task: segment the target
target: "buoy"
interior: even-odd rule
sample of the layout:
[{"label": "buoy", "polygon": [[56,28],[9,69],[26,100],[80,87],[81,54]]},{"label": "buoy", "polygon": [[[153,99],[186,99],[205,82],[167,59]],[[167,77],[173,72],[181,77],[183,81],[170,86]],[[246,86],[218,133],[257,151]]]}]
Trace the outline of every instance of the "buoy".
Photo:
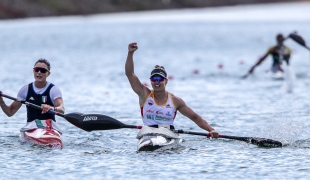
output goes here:
[{"label": "buoy", "polygon": [[175,78],[171,75],[169,75],[168,78],[170,80],[174,79]]},{"label": "buoy", "polygon": [[223,69],[223,64],[218,64],[218,68],[221,69]]},{"label": "buoy", "polygon": [[199,74],[200,73],[198,69],[194,69],[192,73],[195,74]]}]

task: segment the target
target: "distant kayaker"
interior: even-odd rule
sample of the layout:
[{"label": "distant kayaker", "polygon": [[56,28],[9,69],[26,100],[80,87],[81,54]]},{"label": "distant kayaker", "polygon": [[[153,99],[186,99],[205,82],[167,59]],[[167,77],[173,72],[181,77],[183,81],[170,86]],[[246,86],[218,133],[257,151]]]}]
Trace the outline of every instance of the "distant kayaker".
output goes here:
[{"label": "distant kayaker", "polygon": [[248,72],[248,74],[249,74],[253,73],[254,69],[259,65],[266,59],[268,55],[272,55],[273,62],[270,71],[273,73],[279,72],[277,71],[283,72],[283,70],[281,66],[283,60],[284,61],[285,61],[288,66],[289,64],[289,63],[291,52],[290,48],[289,48],[283,44],[283,43],[285,39],[283,35],[281,34],[277,34],[276,39],[277,44],[274,46],[270,47],[267,51],[262,57],[258,59],[257,63],[253,66],[251,68]]},{"label": "distant kayaker", "polygon": [[[63,101],[62,94],[59,88],[54,85],[46,80],[51,73],[50,71],[51,67],[49,61],[45,59],[40,59],[34,63],[33,73],[35,81],[23,86],[18,92],[17,97],[20,100],[25,100],[30,103],[35,104],[42,107],[42,110],[38,110],[27,106],[27,124],[20,130],[23,132],[31,129],[40,128],[47,126],[51,127],[56,130],[60,132],[60,129],[56,126],[55,115],[46,112],[52,110],[63,114],[65,109]],[[5,114],[9,117],[13,116],[20,108],[22,105],[22,103],[15,101],[10,104],[11,105],[6,105],[1,96],[0,101],[1,108]]]},{"label": "distant kayaker", "polygon": [[128,52],[127,59],[125,65],[125,72],[128,79],[133,90],[139,97],[139,102],[141,109],[141,113],[144,126],[155,127],[165,127],[173,129],[174,120],[178,110],[182,114],[190,119],[194,122],[201,128],[209,132],[213,138],[218,138],[218,133],[210,126],[206,120],[196,113],[180,98],[171,93],[166,91],[166,86],[168,82],[167,75],[165,68],[161,66],[156,65],[152,71],[151,70],[150,80],[153,90],[151,90],[143,84],[141,83],[139,79],[134,72],[134,65],[133,56],[134,52],[138,49],[137,43],[130,43],[128,46]]}]

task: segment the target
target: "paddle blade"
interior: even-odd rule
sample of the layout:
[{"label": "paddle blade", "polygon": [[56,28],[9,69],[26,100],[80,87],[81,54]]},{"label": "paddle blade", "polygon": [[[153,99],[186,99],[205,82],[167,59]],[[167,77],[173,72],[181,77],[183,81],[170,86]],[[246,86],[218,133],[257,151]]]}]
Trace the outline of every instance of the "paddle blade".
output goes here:
[{"label": "paddle blade", "polygon": [[88,131],[101,130],[105,130],[118,129],[124,127],[125,125],[121,122],[111,117],[99,114],[91,114],[73,113],[68,113],[70,114],[66,114],[64,118],[69,122],[75,126],[78,127],[83,130]]},{"label": "paddle blade", "polygon": [[295,33],[291,33],[289,36],[289,37],[299,44],[303,46],[308,49],[309,49],[306,44],[306,43],[302,37]]},{"label": "paddle blade", "polygon": [[281,142],[270,139],[260,138],[249,138],[249,142],[252,144],[259,145],[257,146],[264,147],[273,148],[282,147],[282,143]]},{"label": "paddle blade", "polygon": [[254,137],[245,137],[231,136],[223,135],[219,135],[220,138],[223,138],[237,140],[242,141],[256,145],[262,147],[274,148],[278,147],[282,147],[282,143],[281,142],[270,139]]}]

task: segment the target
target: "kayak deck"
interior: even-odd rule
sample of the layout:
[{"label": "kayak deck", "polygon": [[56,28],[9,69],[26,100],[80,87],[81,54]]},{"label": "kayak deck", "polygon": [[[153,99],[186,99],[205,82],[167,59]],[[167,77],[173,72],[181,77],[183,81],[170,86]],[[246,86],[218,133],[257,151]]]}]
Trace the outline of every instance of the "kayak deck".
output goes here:
[{"label": "kayak deck", "polygon": [[145,135],[147,136],[143,136],[138,142],[138,151],[160,151],[176,149],[178,148],[182,141],[182,139],[181,138],[175,139],[177,138],[169,138],[159,135]]},{"label": "kayak deck", "polygon": [[28,142],[32,144],[47,146],[49,147],[62,149],[63,147],[63,145],[60,133],[57,131],[53,129],[49,128],[44,129],[38,128],[39,129],[28,130],[30,131],[21,132],[20,137],[21,141],[24,142]]},{"label": "kayak deck", "polygon": [[138,141],[137,150],[140,151],[160,151],[178,148],[181,142],[182,142],[182,138],[176,133],[167,128],[162,127],[156,128],[145,126],[143,126],[137,136]]}]

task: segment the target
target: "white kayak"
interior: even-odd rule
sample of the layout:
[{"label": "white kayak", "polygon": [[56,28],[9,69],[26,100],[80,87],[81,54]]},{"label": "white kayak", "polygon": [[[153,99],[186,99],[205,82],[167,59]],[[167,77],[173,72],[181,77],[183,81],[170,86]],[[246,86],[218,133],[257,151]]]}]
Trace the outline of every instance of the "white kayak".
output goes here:
[{"label": "white kayak", "polygon": [[274,80],[283,80],[284,79],[284,75],[283,71],[278,71],[274,72],[270,71],[267,71],[265,75],[267,78],[270,78]]},{"label": "white kayak", "polygon": [[176,133],[167,128],[162,127],[156,128],[145,126],[144,125],[140,131],[137,136],[138,142],[137,150],[140,151],[160,151],[176,149],[179,147],[182,141],[182,138]]},{"label": "white kayak", "polygon": [[28,143],[41,145],[50,147],[62,149],[63,147],[63,145],[61,135],[58,131],[50,128],[36,128],[38,129],[28,130],[30,131],[21,132],[20,136],[20,140],[23,142],[27,142]]}]

